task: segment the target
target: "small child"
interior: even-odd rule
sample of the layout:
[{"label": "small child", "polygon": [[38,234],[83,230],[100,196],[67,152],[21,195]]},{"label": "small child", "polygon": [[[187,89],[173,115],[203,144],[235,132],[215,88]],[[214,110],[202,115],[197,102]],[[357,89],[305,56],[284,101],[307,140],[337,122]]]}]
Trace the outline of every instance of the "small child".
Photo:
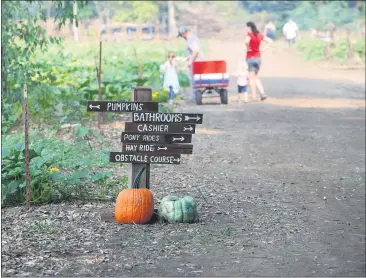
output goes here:
[{"label": "small child", "polygon": [[244,95],[244,103],[247,103],[248,101],[248,67],[246,62],[240,62],[239,64],[238,71],[232,75],[237,76],[238,94],[238,104],[240,104],[240,94],[243,93]]},{"label": "small child", "polygon": [[175,93],[176,93],[180,90],[178,75],[178,68],[175,59],[175,54],[171,51],[168,56],[168,61],[166,61],[163,66],[162,64],[161,70],[164,74],[164,78],[163,87],[167,89],[169,93],[169,103],[173,105]]}]

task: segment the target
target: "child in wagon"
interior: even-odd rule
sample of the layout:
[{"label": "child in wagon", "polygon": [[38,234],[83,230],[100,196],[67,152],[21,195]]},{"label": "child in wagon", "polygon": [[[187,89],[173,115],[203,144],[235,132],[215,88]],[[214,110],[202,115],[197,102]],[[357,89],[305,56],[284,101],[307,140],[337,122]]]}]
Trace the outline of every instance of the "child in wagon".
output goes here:
[{"label": "child in wagon", "polygon": [[168,56],[168,60],[161,66],[161,70],[164,74],[164,77],[163,88],[168,90],[169,94],[169,103],[172,104],[174,103],[174,98],[175,94],[179,91],[180,88],[178,76],[178,70],[179,72],[175,58],[175,53],[173,52],[169,52]]}]

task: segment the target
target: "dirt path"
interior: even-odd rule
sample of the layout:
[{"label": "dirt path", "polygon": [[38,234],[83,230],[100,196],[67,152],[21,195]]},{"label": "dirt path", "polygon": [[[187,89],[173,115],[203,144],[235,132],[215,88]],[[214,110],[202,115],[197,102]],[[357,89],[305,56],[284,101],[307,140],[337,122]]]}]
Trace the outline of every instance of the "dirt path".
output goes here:
[{"label": "dirt path", "polygon": [[[246,105],[193,105],[188,103],[181,106],[180,111],[204,113],[204,123],[194,136],[194,155],[184,157],[180,166],[152,166],[151,185],[157,201],[167,194],[194,196],[199,205],[200,222],[196,224],[163,225],[157,224],[139,226],[100,222],[99,216],[100,210],[113,209],[113,204],[70,204],[52,205],[39,208],[26,218],[19,208],[7,209],[2,218],[2,276],[26,275],[69,276],[303,276],[365,276],[365,138],[364,81],[341,80],[346,76],[329,73],[319,75],[307,70],[311,65],[287,56],[281,50],[275,49],[280,53],[268,53],[261,73],[264,85],[270,98],[265,102]],[[208,57],[221,58],[219,48],[225,46],[230,71],[235,70],[240,44],[221,43],[211,48]],[[53,230],[30,230],[29,225],[35,221],[48,220]],[[114,139],[117,145],[120,133],[116,132]],[[17,224],[21,229],[13,229]]]}]

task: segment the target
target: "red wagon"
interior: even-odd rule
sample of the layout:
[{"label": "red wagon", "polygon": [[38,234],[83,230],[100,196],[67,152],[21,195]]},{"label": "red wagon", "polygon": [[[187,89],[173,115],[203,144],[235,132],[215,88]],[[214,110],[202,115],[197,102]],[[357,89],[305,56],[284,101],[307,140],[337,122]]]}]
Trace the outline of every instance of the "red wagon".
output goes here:
[{"label": "red wagon", "polygon": [[226,61],[201,61],[199,62],[194,62],[192,66],[193,80],[193,88],[196,89],[196,101],[197,105],[202,105],[202,96],[205,94],[212,94],[213,91],[219,94],[222,104],[228,104],[228,93],[227,88],[229,85],[229,75],[226,68]]}]

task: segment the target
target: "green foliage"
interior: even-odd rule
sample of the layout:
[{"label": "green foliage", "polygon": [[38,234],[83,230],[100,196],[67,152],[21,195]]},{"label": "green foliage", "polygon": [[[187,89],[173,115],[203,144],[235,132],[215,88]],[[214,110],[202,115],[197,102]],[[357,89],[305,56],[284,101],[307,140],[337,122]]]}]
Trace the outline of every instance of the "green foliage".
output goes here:
[{"label": "green foliage", "polygon": [[5,99],[3,99],[1,103],[1,107],[2,111],[1,116],[1,133],[5,133],[15,124],[22,114],[22,108],[20,103],[11,104],[7,103]]},{"label": "green foliage", "polygon": [[312,39],[308,39],[306,40],[302,40],[297,42],[296,47],[302,52],[303,52],[305,58],[311,60],[319,61],[324,59],[325,58],[324,53],[324,48],[326,44],[326,42],[319,40]]},{"label": "green foliage", "polygon": [[147,23],[151,21],[155,21],[158,14],[159,8],[159,3],[156,1],[119,1],[120,9],[116,11],[112,19],[117,22],[124,22],[143,23]]},{"label": "green foliage", "polygon": [[[25,199],[25,188],[26,184],[25,180],[24,157],[24,143],[20,142],[16,144],[2,148],[2,206],[20,204],[24,203]],[[52,164],[54,157],[52,154],[47,152],[40,148],[29,148],[30,166],[30,177],[31,175],[30,189],[32,193],[30,202],[39,204],[46,203],[51,200],[51,186],[47,178],[47,167]]]},{"label": "green foliage", "polygon": [[142,167],[136,175],[134,180],[133,187],[134,188],[139,188],[141,177],[143,173],[144,172],[146,167]]},{"label": "green foliage", "polygon": [[[32,121],[38,125],[45,124],[51,125],[56,129],[66,123],[83,123],[91,119],[96,114],[86,112],[86,104],[88,100],[98,100],[98,84],[96,74],[97,56],[99,52],[98,45],[85,45],[81,47],[73,42],[50,47],[47,52],[37,52],[35,59],[38,65],[37,70],[32,78],[33,82],[38,85],[28,88],[28,96],[29,108]],[[129,100],[132,88],[136,86],[149,86],[156,90],[162,90],[162,82],[160,74],[160,64],[164,62],[166,56],[163,44],[151,48],[148,44],[141,43],[125,45],[118,48],[113,44],[104,43],[103,48],[102,73],[102,94],[104,100],[118,101]],[[2,116],[4,124],[1,132],[6,133],[22,114],[22,102],[10,103],[9,99],[4,99],[2,103],[4,111]],[[138,69],[133,50],[136,47],[141,64],[144,78],[140,79]],[[180,71],[179,78],[182,86],[188,86],[189,82],[186,74]],[[183,55],[184,47],[178,44],[169,47],[179,55]],[[168,101],[167,95],[159,101]],[[15,83],[20,88],[21,84]]]},{"label": "green foliage", "polygon": [[355,19],[364,17],[364,2],[359,4],[357,8],[353,3],[359,1],[241,1],[243,8],[252,13],[266,12],[272,14],[272,17],[276,18],[276,22],[277,26],[283,26],[290,16],[291,16],[298,25],[300,29],[317,28],[323,29],[330,21],[337,26],[340,26],[354,21]]},{"label": "green foliage", "polygon": [[[308,38],[300,41],[296,44],[297,49],[303,52],[305,58],[311,60],[320,61],[325,59],[325,54],[324,50],[326,45],[326,42],[318,40],[312,38]],[[334,61],[342,63],[347,63],[347,55],[348,51],[347,44],[347,39],[342,39],[335,42],[335,48],[331,48],[330,56]],[[354,46],[354,49],[359,56],[363,61],[365,58],[365,40],[357,40]]]},{"label": "green foliage", "polygon": [[365,40],[358,40],[355,45],[354,48],[357,53],[362,60],[365,61]]},{"label": "green foliage", "polygon": [[27,230],[28,233],[35,233],[40,234],[38,233],[52,234],[57,233],[57,229],[54,227],[54,223],[51,221],[47,219],[42,221],[35,220],[28,225]]},{"label": "green foliage", "polygon": [[[34,75],[37,70],[37,66],[34,62],[34,53],[38,48],[42,51],[46,51],[49,44],[56,43],[60,43],[60,40],[46,35],[46,31],[40,25],[41,21],[45,21],[47,19],[43,11],[43,1],[2,1],[2,60],[2,92],[5,93],[5,97],[14,100],[20,100],[21,96],[20,91],[21,88],[14,85],[19,84],[30,83],[29,79]],[[57,4],[55,21],[61,25],[65,24],[66,20],[73,18],[73,1],[52,1]],[[85,1],[77,1],[79,7],[81,8],[85,5]]]},{"label": "green foliage", "polygon": [[348,7],[347,1],[330,1],[326,4],[318,7],[318,18],[316,22],[316,27],[322,27],[326,25],[330,21],[337,26],[340,26],[351,22],[357,17],[359,13],[357,9]]},{"label": "green foliage", "polygon": [[[34,78],[44,66],[36,62],[34,55],[37,50],[45,52],[50,44],[59,44],[62,40],[52,37],[48,37],[44,28],[41,27],[41,22],[46,20],[46,16],[44,12],[43,1],[2,1],[1,21],[2,25],[1,39],[2,55],[1,71],[2,79],[1,87],[2,93],[2,98],[5,114],[3,118],[5,125],[1,132],[5,132],[16,122],[20,115],[20,109],[23,97],[22,91],[24,83],[28,85],[28,89],[32,90],[38,84]],[[53,1],[56,5],[56,14],[55,21],[61,25],[65,24],[66,20],[73,18],[73,1]],[[86,4],[86,1],[77,1],[77,5],[81,8]],[[40,102],[48,102],[47,98],[44,95],[40,97]],[[15,108],[13,112],[8,108],[12,106]]]},{"label": "green foliage", "polygon": [[[108,168],[110,168],[107,151],[90,150],[89,146],[83,142],[71,143],[56,139],[51,135],[47,136],[32,132],[30,135],[29,156],[30,160],[30,176],[31,202],[34,204],[41,204],[59,200],[65,200],[73,198],[83,199],[88,198],[106,199],[105,190],[107,185],[114,193],[113,197],[118,191],[113,183],[108,184],[108,180],[112,175],[110,169],[107,171],[99,170],[108,164]],[[25,179],[24,156],[24,139],[21,134],[3,136],[2,155],[2,206],[25,204]],[[100,191],[93,193],[90,189],[91,184],[96,184]]]},{"label": "green foliage", "polygon": [[312,4],[308,1],[304,1],[302,5],[300,5],[295,9],[291,12],[291,15],[295,20],[299,27],[299,28],[304,29],[312,28],[316,28],[318,27],[313,25],[319,21],[316,20],[318,15],[317,11]]}]

